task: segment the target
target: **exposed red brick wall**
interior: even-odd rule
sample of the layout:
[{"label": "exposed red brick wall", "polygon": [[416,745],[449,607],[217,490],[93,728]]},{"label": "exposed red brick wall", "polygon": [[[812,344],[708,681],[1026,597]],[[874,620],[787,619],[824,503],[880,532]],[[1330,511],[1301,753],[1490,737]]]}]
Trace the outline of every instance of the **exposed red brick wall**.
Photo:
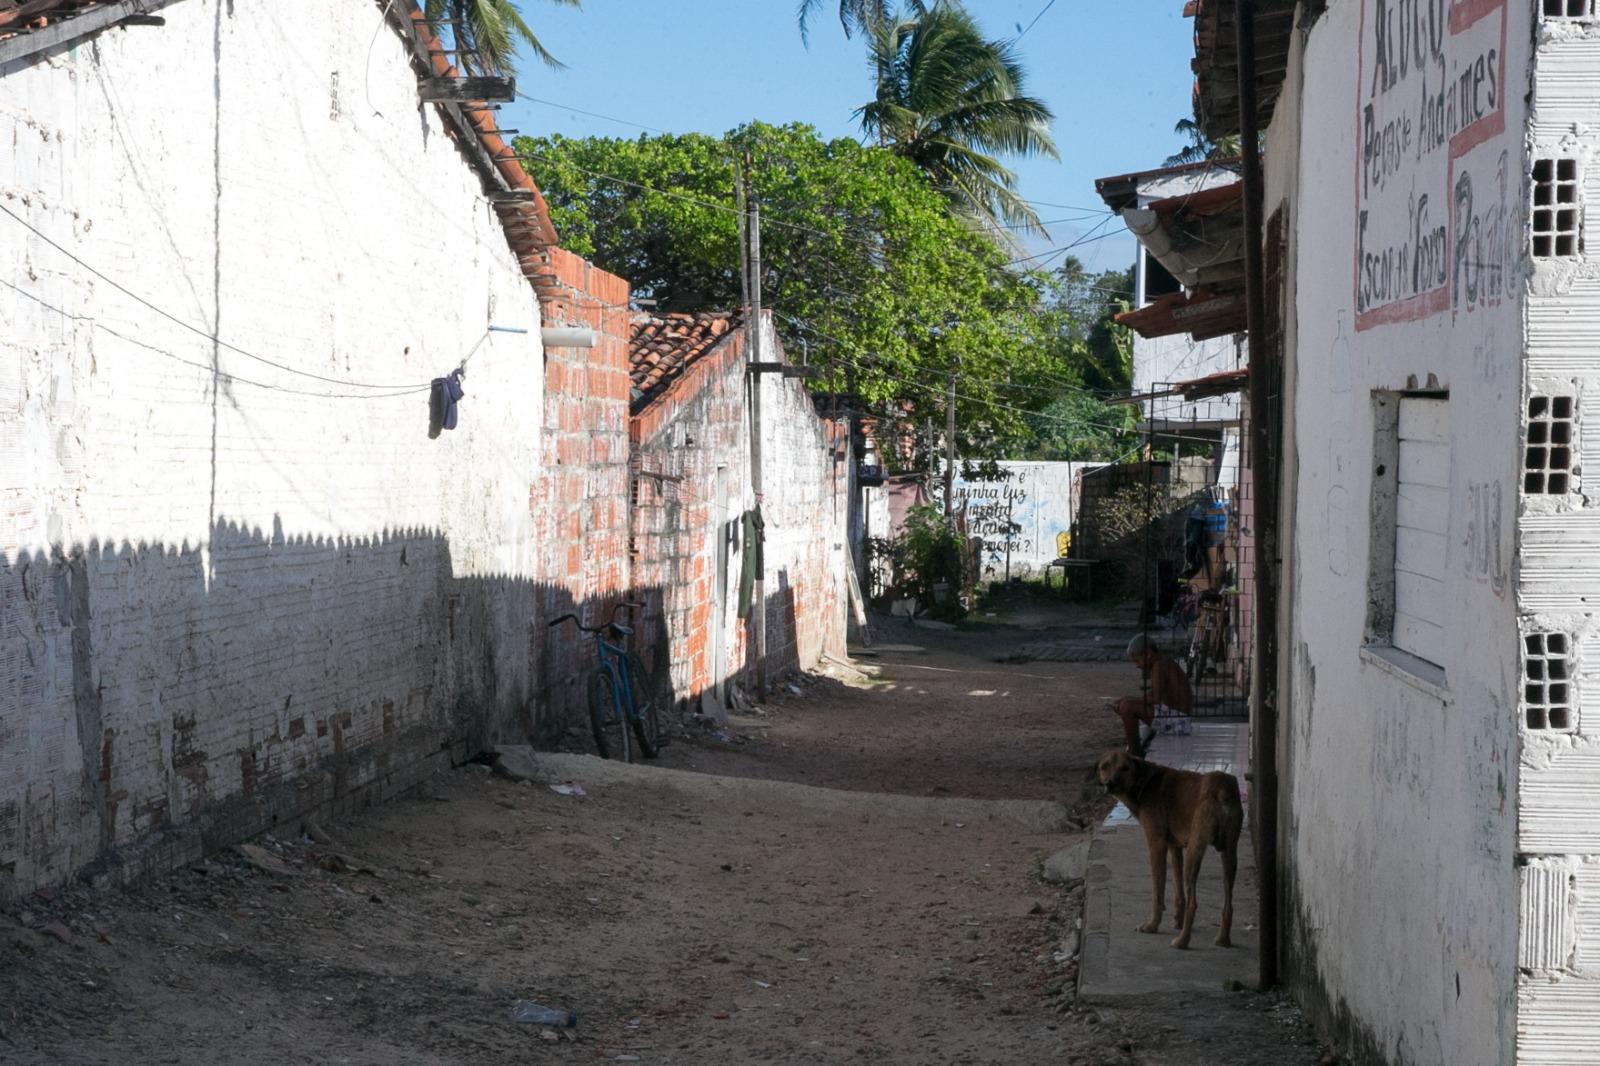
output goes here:
[{"label": "exposed red brick wall", "polygon": [[591,645],[569,625],[550,631],[545,622],[571,610],[593,623],[630,588],[629,539],[628,344],[630,320],[629,283],[560,248],[551,250],[551,265],[557,284],[541,301],[545,326],[590,326],[599,334],[595,348],[545,348],[543,477],[529,488],[541,574],[545,579],[530,644],[536,690],[536,731],[547,740],[586,719],[584,680],[593,663]]},{"label": "exposed red brick wall", "polygon": [[[633,418],[631,434],[638,473],[634,519],[634,581],[639,586],[661,589],[665,632],[658,637],[670,656],[673,689],[679,698],[692,700],[724,678],[741,674],[749,665],[750,622],[736,617],[742,542],[739,518],[756,503],[750,475],[750,431],[743,337],[739,332],[702,357],[662,395]],[[767,669],[770,677],[794,667],[813,668],[823,653],[844,653],[844,540],[848,510],[846,472],[842,462],[843,430],[819,416],[798,381],[768,376],[763,397],[766,552]],[[721,617],[723,657],[714,658],[719,550],[726,553]],[[767,350],[781,352],[768,324]],[[726,490],[721,508],[718,504],[719,477]]]}]

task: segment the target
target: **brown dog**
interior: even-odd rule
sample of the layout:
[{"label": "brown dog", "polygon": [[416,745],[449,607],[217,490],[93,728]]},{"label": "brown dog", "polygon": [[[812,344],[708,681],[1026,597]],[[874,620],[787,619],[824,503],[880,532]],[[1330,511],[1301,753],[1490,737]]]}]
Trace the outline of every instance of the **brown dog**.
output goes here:
[{"label": "brown dog", "polygon": [[1238,782],[1233,775],[1221,772],[1199,773],[1165,767],[1119,751],[1102,756],[1095,773],[1105,789],[1126,805],[1138,821],[1147,841],[1153,888],[1152,917],[1138,932],[1157,933],[1163,915],[1166,873],[1170,853],[1176,885],[1176,920],[1181,932],[1171,943],[1177,948],[1188,948],[1197,911],[1196,889],[1204,849],[1208,844],[1220,852],[1224,878],[1224,901],[1216,945],[1231,947],[1232,899],[1243,813]]}]

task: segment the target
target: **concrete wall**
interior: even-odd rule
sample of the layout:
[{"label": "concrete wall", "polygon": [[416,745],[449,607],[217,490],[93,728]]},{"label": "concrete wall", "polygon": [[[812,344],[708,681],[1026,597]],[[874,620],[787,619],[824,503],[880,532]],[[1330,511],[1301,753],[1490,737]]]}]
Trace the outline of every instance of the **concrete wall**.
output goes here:
[{"label": "concrete wall", "polygon": [[[1195,342],[1188,334],[1181,333],[1157,338],[1145,338],[1135,334],[1132,343],[1132,386],[1135,394],[1164,390],[1173,384],[1243,367],[1247,361],[1233,335]],[[1180,396],[1145,401],[1141,406],[1143,417],[1165,422],[1230,421],[1238,418],[1238,393],[1197,401],[1186,401]]]},{"label": "concrete wall", "polygon": [[[1488,1066],[1512,1061],[1516,1029],[1518,649],[1512,539],[1518,492],[1525,94],[1530,70],[1528,4],[1397,4],[1371,0],[1333,0],[1304,37],[1296,33],[1288,85],[1268,134],[1269,214],[1288,201],[1292,241],[1286,290],[1294,299],[1290,345],[1289,587],[1293,626],[1282,649],[1288,684],[1283,721],[1287,948],[1293,974],[1310,1001],[1343,1028],[1360,1060],[1445,1066]],[[1444,662],[1429,665],[1389,648],[1381,633],[1369,635],[1369,601],[1386,591],[1368,578],[1369,558],[1393,532],[1371,521],[1377,459],[1374,391],[1448,390],[1452,431],[1445,581],[1439,590],[1446,622]],[[1437,33],[1404,39],[1439,51],[1423,65],[1405,59],[1397,21],[1415,10]],[[1445,104],[1424,110],[1422,100],[1438,96],[1440,62],[1450,73]]]},{"label": "concrete wall", "polygon": [[[662,616],[675,697],[693,701],[742,675],[749,665],[750,623],[737,617],[739,575],[743,540],[739,518],[756,503],[750,476],[750,413],[742,329],[719,343],[633,419],[634,454],[638,474],[634,524],[634,576],[636,584],[663,590]],[[767,664],[769,678],[791,668],[813,669],[824,653],[844,654],[848,515],[844,428],[820,418],[799,380],[762,375]],[[765,352],[782,352],[769,320],[765,322]]]},{"label": "concrete wall", "polygon": [[[791,667],[814,668],[825,653],[842,658],[848,600],[848,439],[846,427],[822,418],[800,380],[769,374],[762,376],[764,497],[761,502],[766,528],[767,651],[770,673]],[[763,352],[782,351],[769,324]]]},{"label": "concrete wall", "polygon": [[[1579,470],[1563,493],[1538,492],[1539,484],[1522,486],[1518,527],[1520,546],[1517,591],[1523,634],[1547,653],[1553,636],[1566,648],[1566,670],[1542,670],[1570,678],[1566,714],[1552,713],[1539,697],[1539,667],[1522,664],[1524,689],[1521,711],[1518,848],[1522,858],[1518,1063],[1545,1065],[1593,1060],[1600,1045],[1600,791],[1600,702],[1590,709],[1588,696],[1600,692],[1600,621],[1595,606],[1600,589],[1593,563],[1600,551],[1600,361],[1596,357],[1600,300],[1600,135],[1593,126],[1600,75],[1600,22],[1590,18],[1580,21],[1542,19],[1537,30],[1536,67],[1528,144],[1532,158],[1577,161],[1577,204],[1586,234],[1583,255],[1532,259],[1527,306],[1527,355],[1523,415],[1533,397],[1572,403],[1577,424],[1573,463]],[[1508,501],[1518,486],[1507,485]]]},{"label": "concrete wall", "polygon": [[[67,251],[0,214],[0,630],[0,897],[58,881],[92,862],[113,876],[169,865],[327,802],[359,803],[402,787],[434,759],[525,730],[532,683],[528,636],[540,576],[529,497],[540,477],[541,314],[478,182],[429,108],[416,105],[416,80],[398,36],[380,26],[378,5],[354,0],[297,4],[290,19],[276,0],[191,0],[164,9],[165,26],[109,31],[46,59],[0,69],[0,203]],[[428,439],[426,383],[471,353],[459,430]],[[490,323],[530,330],[527,335],[485,334]]]},{"label": "concrete wall", "polygon": [[[580,604],[587,623],[607,617],[626,589],[641,596],[652,610],[660,603],[659,589],[630,589],[630,460],[628,435],[630,311],[628,283],[559,248],[550,253],[558,288],[543,305],[547,324],[586,326],[597,330],[597,344],[591,348],[546,348],[545,353],[543,468],[531,505],[539,574],[544,578],[531,639],[537,712],[536,735],[549,742],[568,729],[587,737],[587,676],[594,666],[593,643],[570,624],[553,629],[544,624]],[[654,650],[640,639],[634,644],[652,669],[656,664]],[[538,411],[530,402],[527,418]]]}]

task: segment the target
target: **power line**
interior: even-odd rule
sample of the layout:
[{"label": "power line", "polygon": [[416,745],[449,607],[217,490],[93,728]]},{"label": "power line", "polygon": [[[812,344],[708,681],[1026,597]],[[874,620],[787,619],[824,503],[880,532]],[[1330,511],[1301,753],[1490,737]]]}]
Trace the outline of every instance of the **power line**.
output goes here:
[{"label": "power line", "polygon": [[[1030,256],[1010,261],[1004,265],[1008,267],[1036,260],[1046,261],[1082,245],[1119,235],[1126,232],[1126,227],[1103,233],[1097,233],[1113,219],[1109,216],[1089,230],[1087,234],[1069,244]],[[1045,263],[1041,262],[1035,269],[1041,269]]]},{"label": "power line", "polygon": [[670,132],[653,126],[553,101],[535,97],[517,90],[516,96],[522,100],[560,110],[564,110],[594,118],[640,129],[653,133],[671,136]]},{"label": "power line", "polygon": [[0,278],[0,284],[69,321],[87,321],[93,327],[134,346],[232,382],[268,390],[303,396],[331,399],[383,400],[416,395],[429,391],[430,386],[406,387],[387,392],[335,393],[320,392],[261,382],[223,371],[209,364],[192,360],[121,332],[90,316],[77,315],[53,304],[36,294],[27,291],[9,281]]},{"label": "power line", "polygon": [[416,390],[430,388],[430,383],[368,383],[335,378],[304,370],[264,357],[228,342],[200,327],[194,325],[167,311],[91,265],[2,204],[0,211],[85,270],[156,314],[220,347],[245,357],[288,373],[344,387],[380,390]]},{"label": "power line", "polygon": [[1020,41],[1039,21],[1047,13],[1055,6],[1057,0],[1049,0],[1034,18],[1018,35],[1013,41]]}]

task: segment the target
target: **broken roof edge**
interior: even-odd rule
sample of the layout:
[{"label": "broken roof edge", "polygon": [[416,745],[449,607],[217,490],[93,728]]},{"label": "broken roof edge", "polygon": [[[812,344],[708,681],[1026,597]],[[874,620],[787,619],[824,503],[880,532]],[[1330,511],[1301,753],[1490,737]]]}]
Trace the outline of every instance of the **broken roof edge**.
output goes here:
[{"label": "broken roof edge", "polygon": [[[1234,21],[1234,0],[1186,0],[1181,13],[1194,20],[1194,57],[1190,64],[1195,76],[1192,97],[1195,121],[1204,135],[1214,141],[1239,132],[1237,34]],[[1287,58],[1295,25],[1298,0],[1255,0],[1255,46],[1259,120],[1262,130],[1270,124],[1287,72]]]},{"label": "broken roof edge", "polygon": [[[531,195],[530,204],[496,204],[504,223],[508,213],[516,215],[533,238],[530,249],[539,253],[560,243],[549,214],[548,206],[541,191],[497,130],[485,101],[469,101],[464,104],[439,101],[432,105],[483,151],[482,157],[467,151],[467,160],[490,185],[501,184],[506,192],[523,192]],[[456,77],[459,71],[444,57],[442,46],[423,10],[414,0],[386,5],[385,9],[409,49],[413,63],[423,76]]]},{"label": "broken roof edge", "polygon": [[136,17],[149,17],[179,0],[0,0],[0,6],[14,5],[0,11],[0,65],[6,65],[62,47]]},{"label": "broken roof edge", "polygon": [[1241,294],[1232,292],[1218,293],[1203,286],[1193,290],[1163,295],[1145,306],[1116,314],[1113,320],[1148,339],[1187,333],[1195,340],[1199,341],[1242,331],[1246,327],[1245,302]]},{"label": "broken roof edge", "polygon": [[[1211,171],[1234,176],[1238,175],[1242,163],[1237,157],[1205,159],[1190,163],[1166,165],[1139,171],[1102,177],[1095,180],[1096,192],[1110,209],[1117,211],[1129,206],[1136,206],[1147,185],[1191,176],[1198,182],[1204,182]],[[1201,185],[1202,190],[1213,186]]]}]

